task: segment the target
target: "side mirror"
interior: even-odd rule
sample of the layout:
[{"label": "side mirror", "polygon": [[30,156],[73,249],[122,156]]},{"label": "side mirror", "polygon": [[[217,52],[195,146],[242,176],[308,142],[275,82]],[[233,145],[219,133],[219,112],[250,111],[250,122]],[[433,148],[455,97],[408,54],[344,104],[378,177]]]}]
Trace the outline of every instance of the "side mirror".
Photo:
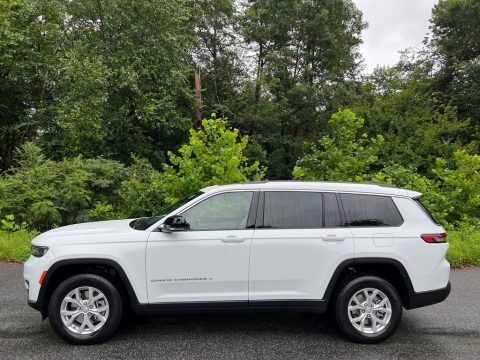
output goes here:
[{"label": "side mirror", "polygon": [[188,230],[189,226],[184,217],[180,215],[174,215],[169,217],[168,217],[160,227],[159,227],[162,232],[166,232],[167,233],[179,231],[184,231]]}]

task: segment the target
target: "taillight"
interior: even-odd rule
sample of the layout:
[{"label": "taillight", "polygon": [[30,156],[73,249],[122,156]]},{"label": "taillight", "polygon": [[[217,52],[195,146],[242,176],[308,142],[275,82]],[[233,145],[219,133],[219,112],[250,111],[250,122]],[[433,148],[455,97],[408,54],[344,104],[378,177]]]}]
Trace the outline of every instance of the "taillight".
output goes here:
[{"label": "taillight", "polygon": [[439,234],[422,234],[421,237],[425,242],[430,243],[444,243],[446,242],[447,234],[445,233],[441,233]]}]

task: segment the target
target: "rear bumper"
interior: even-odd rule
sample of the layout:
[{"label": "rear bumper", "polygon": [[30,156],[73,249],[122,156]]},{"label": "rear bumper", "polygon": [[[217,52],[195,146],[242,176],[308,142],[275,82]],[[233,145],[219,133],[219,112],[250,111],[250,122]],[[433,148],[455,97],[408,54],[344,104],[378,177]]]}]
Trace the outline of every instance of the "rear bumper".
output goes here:
[{"label": "rear bumper", "polygon": [[409,294],[408,303],[404,305],[406,309],[412,309],[422,307],[439,303],[445,300],[449,295],[451,291],[451,285],[450,280],[445,288],[430,291],[422,292],[413,292]]}]

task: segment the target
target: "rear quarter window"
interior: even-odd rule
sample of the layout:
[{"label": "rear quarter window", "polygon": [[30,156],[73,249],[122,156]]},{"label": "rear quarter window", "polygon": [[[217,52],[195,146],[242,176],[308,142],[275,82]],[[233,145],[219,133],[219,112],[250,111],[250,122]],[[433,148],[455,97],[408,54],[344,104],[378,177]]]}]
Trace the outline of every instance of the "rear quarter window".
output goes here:
[{"label": "rear quarter window", "polygon": [[437,221],[427,208],[424,206],[420,200],[421,199],[415,199],[415,201],[417,204],[428,217],[434,224],[439,225],[438,221]]},{"label": "rear quarter window", "polygon": [[391,197],[387,196],[356,194],[340,194],[347,221],[347,226],[358,227],[397,227],[403,225],[403,219]]}]

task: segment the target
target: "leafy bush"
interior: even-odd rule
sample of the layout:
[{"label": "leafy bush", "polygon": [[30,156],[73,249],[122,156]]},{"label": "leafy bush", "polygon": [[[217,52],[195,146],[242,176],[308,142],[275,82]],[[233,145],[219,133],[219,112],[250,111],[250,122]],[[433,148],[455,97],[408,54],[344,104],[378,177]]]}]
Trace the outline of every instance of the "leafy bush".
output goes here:
[{"label": "leafy bush", "polygon": [[390,184],[407,189],[423,193],[422,202],[440,223],[444,225],[449,225],[447,219],[448,214],[444,205],[447,197],[441,191],[439,187],[440,185],[438,181],[426,177],[418,173],[416,168],[412,167],[405,167],[397,164],[393,164],[384,167],[381,171],[371,176],[369,180],[380,183],[386,184]]},{"label": "leafy bush", "polygon": [[153,215],[157,213],[164,205],[165,194],[161,186],[161,176],[159,172],[155,170],[147,160],[134,157],[134,161],[128,170],[128,178],[122,184],[119,190],[119,194],[122,200],[120,211],[124,217],[139,217]]},{"label": "leafy bush", "polygon": [[127,168],[117,161],[102,159],[85,159],[78,157],[56,161],[46,159],[39,147],[32,143],[25,143],[18,151],[18,166],[0,176],[0,215],[14,214],[20,222],[25,222],[30,228],[43,231],[57,226],[94,220],[102,220],[123,217],[137,217],[155,214],[167,204],[209,185],[261,179],[266,171],[256,162],[249,164],[244,152],[248,142],[248,137],[240,137],[237,130],[227,130],[225,120],[212,119],[203,121],[203,129],[197,132],[191,129],[189,144],[183,145],[179,151],[180,155],[169,154],[171,164],[163,164],[165,172],[161,173],[154,169],[148,161],[134,157],[132,165]]},{"label": "leafy bush", "polygon": [[85,160],[81,157],[56,162],[45,158],[39,147],[31,143],[26,143],[19,149],[18,158],[18,166],[0,177],[0,214],[14,214],[19,221],[27,223],[32,229],[46,230],[59,225],[88,221],[92,218],[99,219],[112,217],[113,208],[107,211],[104,206],[101,210],[99,204],[109,204],[113,207],[120,201],[117,191],[121,182],[126,176],[126,171],[123,165],[115,161],[100,159]]},{"label": "leafy bush", "polygon": [[372,176],[373,181],[392,184],[404,188],[418,191],[424,194],[422,201],[440,223],[449,228],[461,228],[480,229],[479,219],[480,215],[480,155],[469,155],[464,151],[456,151],[452,160],[436,159],[436,167],[432,170],[433,176],[429,178],[419,174],[416,168],[393,165],[387,166],[379,172]]},{"label": "leafy bush", "polygon": [[480,155],[471,155],[464,151],[456,151],[450,165],[443,159],[437,159],[434,172],[438,177],[441,183],[440,190],[444,195],[444,201],[443,206],[446,210],[447,214],[447,220],[453,224],[458,224],[473,219],[479,219],[480,215]]},{"label": "leafy bush", "polygon": [[415,167],[396,164],[387,165],[377,172],[372,172],[372,168],[376,165],[378,151],[383,143],[383,139],[380,135],[375,138],[368,139],[362,132],[363,120],[357,117],[349,110],[343,110],[333,115],[329,123],[332,128],[331,134],[321,138],[318,145],[311,145],[310,152],[298,160],[293,172],[294,179],[344,181],[372,181],[391,184],[404,188],[424,193],[423,202],[427,207],[442,224],[450,228],[459,226],[470,219],[480,219],[480,155],[470,155],[465,151],[456,151],[451,160],[437,159],[429,177],[421,174]]},{"label": "leafy bush", "polygon": [[250,165],[244,153],[248,143],[248,136],[240,137],[238,129],[228,130],[226,120],[214,118],[216,114],[212,114],[212,119],[202,121],[203,130],[197,131],[191,129],[189,143],[182,146],[179,150],[179,155],[169,152],[169,158],[171,165],[165,163],[161,183],[157,184],[165,190],[166,201],[170,203],[189,195],[204,187],[219,184],[244,182],[250,180],[260,180],[264,177],[266,169],[261,167],[257,160]]},{"label": "leafy bush", "polygon": [[377,154],[384,141],[382,136],[378,135],[374,138],[368,138],[366,134],[361,132],[363,126],[364,120],[356,116],[352,111],[347,109],[338,112],[332,115],[331,119],[328,121],[332,130],[331,134],[322,137],[317,144],[309,144],[311,150],[298,160],[293,171],[293,178],[299,180],[318,180],[341,181],[360,181],[364,179],[370,168],[378,159]]},{"label": "leafy bush", "polygon": [[16,231],[21,229],[21,226],[17,225],[19,224],[16,224],[14,215],[10,214],[11,215],[6,215],[5,218],[0,220],[0,231],[9,231],[11,232]]}]

